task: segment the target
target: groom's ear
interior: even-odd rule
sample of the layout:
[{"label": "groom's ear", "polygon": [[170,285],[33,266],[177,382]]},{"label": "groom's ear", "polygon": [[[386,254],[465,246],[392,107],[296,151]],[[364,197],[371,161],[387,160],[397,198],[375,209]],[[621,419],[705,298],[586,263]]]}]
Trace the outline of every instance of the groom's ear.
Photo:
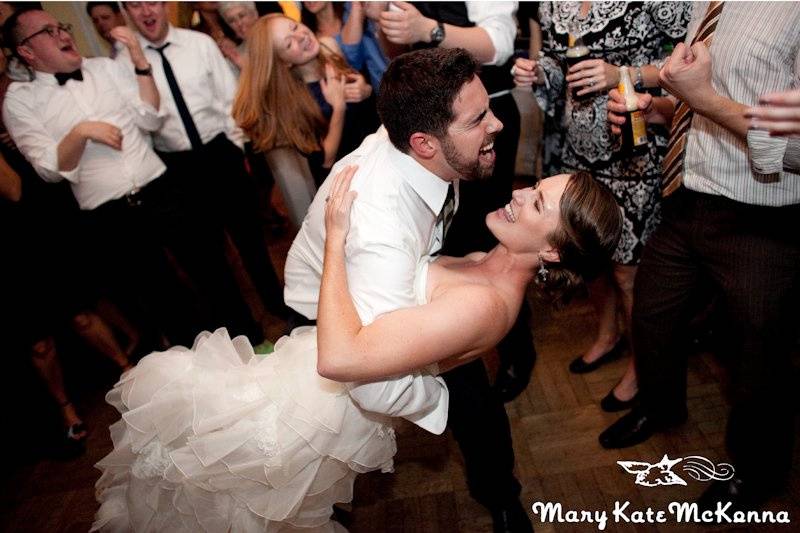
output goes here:
[{"label": "groom's ear", "polygon": [[409,137],[409,144],[412,151],[419,157],[423,159],[432,159],[440,150],[440,143],[434,136],[426,133],[416,132]]}]

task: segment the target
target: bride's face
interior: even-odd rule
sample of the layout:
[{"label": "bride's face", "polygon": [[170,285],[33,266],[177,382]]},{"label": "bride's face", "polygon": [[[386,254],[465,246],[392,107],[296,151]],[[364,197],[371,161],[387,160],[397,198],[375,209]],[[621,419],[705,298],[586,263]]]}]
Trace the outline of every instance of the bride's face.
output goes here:
[{"label": "bride's face", "polygon": [[292,66],[303,65],[316,58],[319,53],[319,43],[316,37],[307,26],[283,17],[277,17],[271,21],[269,26],[272,37],[273,46],[279,59]]},{"label": "bride's face", "polygon": [[537,186],[514,190],[509,204],[487,215],[486,222],[488,228],[501,244],[514,253],[534,253],[545,252],[553,247],[547,242],[547,236],[557,229],[560,221],[560,201],[570,178],[570,174],[561,174],[541,180]]}]

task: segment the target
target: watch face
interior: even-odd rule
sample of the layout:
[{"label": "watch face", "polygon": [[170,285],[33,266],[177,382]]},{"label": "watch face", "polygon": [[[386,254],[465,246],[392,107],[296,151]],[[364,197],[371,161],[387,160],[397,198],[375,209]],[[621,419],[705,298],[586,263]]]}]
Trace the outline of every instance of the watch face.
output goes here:
[{"label": "watch face", "polygon": [[437,25],[431,32],[431,38],[432,42],[439,43],[443,41],[444,37],[444,30],[441,25]]}]

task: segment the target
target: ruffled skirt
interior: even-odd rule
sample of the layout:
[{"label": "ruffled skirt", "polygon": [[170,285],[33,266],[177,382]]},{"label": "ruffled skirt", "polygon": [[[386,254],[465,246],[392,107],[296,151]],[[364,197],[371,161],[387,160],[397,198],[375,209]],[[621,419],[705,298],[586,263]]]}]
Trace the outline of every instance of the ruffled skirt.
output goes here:
[{"label": "ruffled skirt", "polygon": [[374,470],[391,471],[396,445],[389,418],[360,410],[349,397],[345,385],[322,378],[316,373],[316,328],[300,328],[277,343],[275,353],[259,359],[244,336],[231,340],[225,329],[199,335],[192,350],[181,347],[149,355],[123,377],[107,395],[107,401],[121,412],[122,418],[110,427],[114,450],[96,465],[103,473],[96,485],[99,507],[92,530],[195,532],[282,531],[296,529],[332,530],[330,519],[333,503],[351,501],[355,474]]}]

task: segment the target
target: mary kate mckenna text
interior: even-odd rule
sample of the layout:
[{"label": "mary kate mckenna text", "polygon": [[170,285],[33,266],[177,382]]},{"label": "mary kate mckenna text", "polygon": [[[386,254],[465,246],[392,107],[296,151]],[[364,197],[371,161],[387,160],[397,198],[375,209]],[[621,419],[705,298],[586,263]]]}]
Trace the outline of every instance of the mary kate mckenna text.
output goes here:
[{"label": "mary kate mckenna text", "polygon": [[[696,503],[680,502],[670,502],[666,510],[655,510],[649,506],[645,509],[631,509],[629,501],[622,502],[616,501],[611,516],[614,523],[649,524],[673,522],[678,523],[717,524],[789,524],[790,520],[788,511],[731,511],[731,503],[719,502],[715,510],[701,510]],[[561,503],[545,502],[535,502],[532,506],[533,513],[544,523],[594,523],[599,530],[605,529],[609,520],[608,511],[564,510]]]}]

